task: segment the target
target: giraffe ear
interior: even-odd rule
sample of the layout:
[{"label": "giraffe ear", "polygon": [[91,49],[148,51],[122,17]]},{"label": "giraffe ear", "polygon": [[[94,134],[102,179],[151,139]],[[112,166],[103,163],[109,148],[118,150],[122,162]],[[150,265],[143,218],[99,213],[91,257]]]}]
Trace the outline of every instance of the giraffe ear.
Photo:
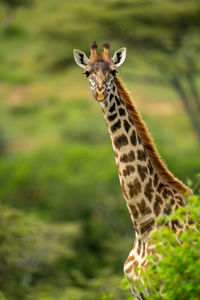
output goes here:
[{"label": "giraffe ear", "polygon": [[124,60],[125,62],[126,54],[126,48],[124,47],[119,49],[114,53],[114,54],[112,58],[112,60],[114,63],[116,67],[118,67],[123,64]]},{"label": "giraffe ear", "polygon": [[87,65],[89,61],[89,60],[85,53],[80,50],[76,49],[74,49],[73,52],[74,57],[75,61],[81,68],[85,68]]}]

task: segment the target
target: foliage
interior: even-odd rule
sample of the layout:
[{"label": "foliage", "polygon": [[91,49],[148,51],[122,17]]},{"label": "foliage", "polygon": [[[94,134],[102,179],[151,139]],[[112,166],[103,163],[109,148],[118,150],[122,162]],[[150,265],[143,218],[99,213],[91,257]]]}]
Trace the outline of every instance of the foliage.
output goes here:
[{"label": "foliage", "polygon": [[[1,204],[0,239],[1,243],[0,256],[0,289],[6,298],[24,299],[27,293],[40,282],[42,278],[48,278],[54,275],[56,278],[55,283],[62,275],[62,271],[54,267],[62,260],[71,260],[74,256],[74,251],[73,246],[74,242],[80,235],[80,226],[74,223],[62,224],[49,224],[42,221],[33,215],[27,215],[17,210]],[[67,285],[67,277],[65,281]]]},{"label": "foliage", "polygon": [[200,222],[199,224],[200,216],[200,210],[199,205],[200,195],[192,196],[188,199],[189,204],[186,208],[179,208],[176,212],[174,218],[179,218],[184,222],[186,212],[189,211],[192,219],[196,223],[198,230],[195,229],[196,226],[192,225],[186,232],[182,233],[180,237],[181,245],[178,244],[176,239],[174,233],[165,226],[153,235],[152,241],[156,246],[156,252],[160,254],[162,258],[159,261],[157,255],[152,255],[149,259],[150,262],[145,271],[141,277],[144,281],[144,286],[147,286],[150,294],[148,299],[172,299],[193,299],[195,300],[200,298],[200,286],[199,282],[200,274],[200,241],[199,236]]}]

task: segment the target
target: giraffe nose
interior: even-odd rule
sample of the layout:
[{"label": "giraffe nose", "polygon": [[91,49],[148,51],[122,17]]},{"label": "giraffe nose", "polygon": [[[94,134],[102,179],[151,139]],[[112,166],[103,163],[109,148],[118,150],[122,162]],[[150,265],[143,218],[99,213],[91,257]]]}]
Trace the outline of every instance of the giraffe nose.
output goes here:
[{"label": "giraffe nose", "polygon": [[104,92],[106,88],[104,86],[96,88],[97,95],[97,99],[100,100],[104,100]]}]

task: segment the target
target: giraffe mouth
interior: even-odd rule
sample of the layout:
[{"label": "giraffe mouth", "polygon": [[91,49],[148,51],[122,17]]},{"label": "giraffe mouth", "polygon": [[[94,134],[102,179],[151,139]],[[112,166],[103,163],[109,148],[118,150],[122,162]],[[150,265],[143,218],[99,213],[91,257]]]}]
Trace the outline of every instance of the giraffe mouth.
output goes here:
[{"label": "giraffe mouth", "polygon": [[97,100],[99,101],[103,101],[105,99],[104,92],[105,91],[101,92],[98,92],[97,95]]},{"label": "giraffe mouth", "polygon": [[108,99],[109,92],[106,90],[102,91],[104,92],[97,92],[94,96],[95,100],[98,102],[103,102],[107,99]]},{"label": "giraffe mouth", "polygon": [[107,100],[108,99],[108,95],[105,96],[101,99],[99,99],[95,97],[96,101],[99,103],[101,103]]}]

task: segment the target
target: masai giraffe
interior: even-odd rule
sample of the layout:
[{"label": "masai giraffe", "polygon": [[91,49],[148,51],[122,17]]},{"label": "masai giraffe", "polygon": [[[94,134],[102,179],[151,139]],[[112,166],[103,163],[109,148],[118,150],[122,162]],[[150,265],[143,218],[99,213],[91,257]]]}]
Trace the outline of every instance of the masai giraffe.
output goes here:
[{"label": "masai giraffe", "polygon": [[[147,291],[141,293],[134,288],[134,282],[139,276],[138,267],[143,267],[147,264],[146,257],[151,252],[153,247],[150,242],[150,238],[152,234],[158,227],[157,218],[164,214],[169,215],[173,204],[176,208],[185,204],[185,196],[193,192],[170,173],[160,157],[144,123],[132,100],[130,95],[127,91],[117,75],[117,68],[124,62],[126,55],[126,48],[121,48],[115,52],[113,57],[110,59],[108,42],[103,44],[104,51],[101,54],[96,52],[97,45],[95,41],[90,46],[91,54],[89,60],[84,52],[74,49],[74,59],[79,66],[84,69],[84,74],[88,77],[93,95],[96,100],[100,102],[109,131],[113,147],[121,185],[128,209],[129,209],[135,232],[135,238],[133,247],[124,265],[124,273],[133,284],[132,293],[135,299],[145,299]],[[186,216],[185,224],[181,226],[178,221],[173,221],[169,222],[169,227],[174,230],[178,241],[178,235],[188,227],[189,220]]]}]

